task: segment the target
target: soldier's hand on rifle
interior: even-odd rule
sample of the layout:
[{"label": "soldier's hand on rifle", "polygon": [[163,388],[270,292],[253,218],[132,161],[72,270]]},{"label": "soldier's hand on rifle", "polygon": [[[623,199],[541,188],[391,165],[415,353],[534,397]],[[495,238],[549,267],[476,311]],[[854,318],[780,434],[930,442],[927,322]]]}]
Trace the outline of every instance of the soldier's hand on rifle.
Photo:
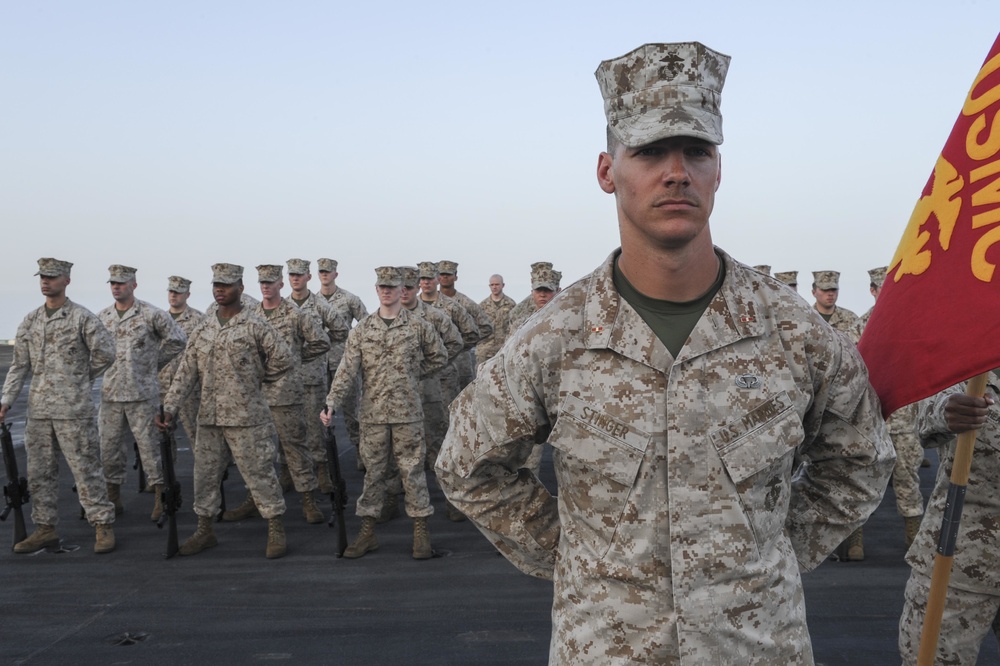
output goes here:
[{"label": "soldier's hand on rifle", "polygon": [[154,419],[154,422],[160,432],[169,432],[173,426],[173,415],[169,412],[162,412],[162,415],[158,413]]},{"label": "soldier's hand on rifle", "polygon": [[0,423],[3,423],[5,418],[6,413],[10,410],[10,405],[3,404],[5,405],[0,405]]},{"label": "soldier's hand on rifle", "polygon": [[328,427],[331,425],[335,412],[327,407],[320,414],[320,419],[324,426]]},{"label": "soldier's hand on rifle", "polygon": [[982,397],[969,396],[963,393],[956,393],[949,396],[944,410],[948,427],[951,432],[960,433],[981,428],[985,423],[990,406],[994,404],[993,398],[989,395]]}]

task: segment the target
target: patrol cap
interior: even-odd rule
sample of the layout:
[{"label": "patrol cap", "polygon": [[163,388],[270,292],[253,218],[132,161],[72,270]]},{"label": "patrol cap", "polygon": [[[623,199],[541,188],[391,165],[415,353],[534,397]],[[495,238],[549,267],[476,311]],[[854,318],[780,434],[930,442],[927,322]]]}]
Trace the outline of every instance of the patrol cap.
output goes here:
[{"label": "patrol cap", "polygon": [[646,44],[620,57],[602,62],[595,72],[602,94],[608,125],[613,135],[626,147],[635,148],[669,137],[680,136],[696,137],[717,145],[723,142],[721,107],[721,95],[731,58],[696,42],[673,43]]},{"label": "patrol cap", "polygon": [[771,275],[771,265],[754,265],[753,269],[765,275]]},{"label": "patrol cap", "polygon": [[437,278],[438,272],[438,264],[435,262],[426,262],[418,262],[418,268],[419,278]]},{"label": "patrol cap", "polygon": [[259,265],[255,268],[258,272],[258,282],[265,283],[269,283],[278,281],[282,279],[282,273],[283,267],[280,265]]},{"label": "patrol cap", "polygon": [[775,278],[784,283],[791,286],[797,286],[797,271],[788,271],[784,272],[776,272],[774,275]]},{"label": "patrol cap", "polygon": [[38,266],[38,271],[35,275],[47,277],[54,277],[62,275],[69,277],[73,263],[53,258],[41,258],[37,260]]},{"label": "patrol cap", "polygon": [[414,288],[418,286],[419,282],[419,272],[417,268],[412,266],[404,266],[400,267],[396,267],[399,273],[402,281],[402,285],[408,288]]},{"label": "patrol cap", "polygon": [[119,283],[124,283],[135,279],[137,269],[129,266],[115,264],[110,266],[109,267],[109,278],[108,282]]},{"label": "patrol cap", "polygon": [[337,272],[338,262],[335,260],[327,258],[319,258],[317,262],[318,271],[325,272]]},{"label": "patrol cap", "polygon": [[212,283],[235,284],[241,281],[243,277],[243,267],[235,264],[225,263],[217,263],[212,266],[213,276]]},{"label": "patrol cap", "polygon": [[886,265],[868,270],[868,274],[870,278],[870,283],[875,285],[877,288],[881,288],[884,282],[888,268]]},{"label": "patrol cap", "polygon": [[453,275],[457,274],[458,263],[453,261],[443,260],[438,262],[438,274],[446,274]]},{"label": "patrol cap", "polygon": [[815,271],[813,272],[815,288],[823,290],[839,289],[839,281],[840,273],[837,271]]},{"label": "patrol cap", "polygon": [[179,293],[189,293],[190,289],[191,280],[178,276],[170,276],[168,279],[168,291]]},{"label": "patrol cap", "polygon": [[530,267],[533,274],[536,270],[546,269],[552,269],[554,265],[550,262],[538,262],[532,263]]},{"label": "patrol cap", "polygon": [[300,259],[290,259],[287,261],[288,273],[291,275],[302,275],[310,273],[310,263],[308,260]]},{"label": "patrol cap", "polygon": [[391,286],[389,287],[400,286],[402,283],[402,279],[399,271],[397,268],[390,266],[383,266],[375,269],[376,275],[377,275],[376,286]]},{"label": "patrol cap", "polygon": [[558,291],[562,274],[560,272],[550,268],[545,268],[532,272],[531,283],[532,290],[543,288],[553,291]]}]

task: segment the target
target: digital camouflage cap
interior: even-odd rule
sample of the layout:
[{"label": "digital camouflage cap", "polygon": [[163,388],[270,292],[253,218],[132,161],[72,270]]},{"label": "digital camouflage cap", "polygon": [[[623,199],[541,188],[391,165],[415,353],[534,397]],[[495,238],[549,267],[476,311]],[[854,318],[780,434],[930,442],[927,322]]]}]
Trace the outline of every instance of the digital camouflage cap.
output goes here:
[{"label": "digital camouflage cap", "polygon": [[53,258],[41,258],[37,260],[38,266],[38,272],[34,275],[46,277],[56,277],[62,275],[69,277],[73,263]]},{"label": "digital camouflage cap", "polygon": [[765,275],[771,275],[771,265],[754,265],[753,269]]},{"label": "digital camouflage cap", "polygon": [[337,272],[338,262],[335,260],[327,258],[319,258],[317,262],[318,271],[325,272]]},{"label": "digital camouflage cap", "polygon": [[837,271],[813,271],[813,280],[816,288],[823,290],[839,289],[839,281],[840,273]]},{"label": "digital camouflage cap", "polygon": [[233,284],[240,282],[243,276],[243,267],[239,265],[227,263],[217,263],[212,266],[213,278],[212,283]]},{"label": "digital camouflage cap", "polygon": [[402,281],[402,285],[408,288],[414,288],[418,286],[419,282],[419,273],[417,268],[412,266],[404,266],[402,267],[397,267]]},{"label": "digital camouflage cap", "polygon": [[888,269],[887,265],[868,270],[868,274],[870,279],[870,283],[875,285],[876,288],[881,288],[885,280]]},{"label": "digital camouflage cap", "polygon": [[458,263],[453,261],[446,260],[442,260],[438,262],[438,274],[446,274],[453,275],[457,274]]},{"label": "digital camouflage cap", "polygon": [[310,261],[296,258],[287,260],[288,273],[291,275],[302,275],[310,273]]},{"label": "digital camouflage cap", "polygon": [[674,136],[692,136],[718,145],[723,142],[721,107],[721,95],[731,58],[696,42],[673,43],[646,44],[620,57],[602,62],[595,73],[602,94],[608,126],[613,135],[626,147],[633,148]]},{"label": "digital camouflage cap", "polygon": [[418,270],[420,279],[427,278],[437,278],[438,272],[438,266],[437,262],[429,262],[426,261],[418,263]]},{"label": "digital camouflage cap", "polygon": [[265,283],[277,282],[282,279],[282,273],[283,267],[280,265],[259,265],[255,268],[258,272],[258,282]]},{"label": "digital camouflage cap", "polygon": [[175,275],[168,278],[168,291],[179,293],[190,293],[190,288],[191,280]]},{"label": "digital camouflage cap", "polygon": [[110,266],[109,267],[109,278],[108,282],[115,283],[124,283],[135,279],[137,269],[129,266],[115,264]]},{"label": "digital camouflage cap", "polygon": [[396,267],[388,266],[383,266],[375,269],[376,275],[376,286],[382,286],[393,287],[402,285],[402,279],[399,271]]},{"label": "digital camouflage cap", "polygon": [[787,271],[783,272],[776,272],[774,275],[775,278],[784,283],[788,285],[797,285],[797,271]]}]

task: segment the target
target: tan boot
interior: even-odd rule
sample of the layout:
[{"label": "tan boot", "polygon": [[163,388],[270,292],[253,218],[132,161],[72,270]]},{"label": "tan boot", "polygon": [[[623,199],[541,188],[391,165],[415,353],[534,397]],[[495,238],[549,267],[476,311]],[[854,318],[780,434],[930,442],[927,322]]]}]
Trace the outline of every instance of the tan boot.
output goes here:
[{"label": "tan boot", "polygon": [[108,483],[107,486],[108,498],[114,505],[115,515],[121,515],[124,510],[120,493],[120,484],[116,484]]},{"label": "tan boot", "polygon": [[905,542],[908,549],[913,543],[919,530],[922,520],[922,516],[904,517]]},{"label": "tan boot", "polygon": [[96,538],[94,548],[94,552],[98,554],[104,554],[114,551],[116,547],[116,540],[112,525],[108,524],[97,524],[95,527]]},{"label": "tan boot", "polygon": [[283,494],[292,490],[294,484],[287,464],[280,464],[279,469],[278,479]]},{"label": "tan boot", "polygon": [[315,490],[311,491],[307,491],[302,494],[302,500],[303,514],[307,523],[312,524],[324,523],[325,519],[323,512],[317,507],[315,496]]},{"label": "tan boot", "polygon": [[380,547],[375,534],[375,518],[366,516],[362,517],[362,525],[357,537],[346,549],[343,556],[350,559],[358,558],[369,552],[373,552]]},{"label": "tan boot", "polygon": [[414,519],[413,546],[413,550],[412,555],[414,559],[429,559],[433,556],[426,517],[419,517]]},{"label": "tan boot", "polygon": [[154,499],[154,506],[150,518],[152,522],[158,522],[163,513],[162,493],[164,488],[163,484],[157,484],[153,486],[155,496]]},{"label": "tan boot", "polygon": [[846,554],[848,561],[864,561],[863,538],[863,528],[859,528],[849,536],[846,542],[847,545]]},{"label": "tan boot", "polygon": [[208,548],[219,545],[213,529],[213,521],[211,517],[198,516],[198,526],[194,534],[190,537],[180,546],[179,551],[180,555],[193,555],[199,553]]},{"label": "tan boot", "polygon": [[282,516],[281,515],[268,519],[268,536],[266,550],[266,559],[275,559],[284,556],[286,552],[286,539]]},{"label": "tan boot", "polygon": [[316,474],[319,484],[319,491],[324,494],[328,494],[333,492],[333,488],[328,463],[326,462],[320,462],[316,468]]},{"label": "tan boot", "polygon": [[32,534],[22,541],[14,545],[13,549],[15,553],[22,554],[26,554],[33,553],[48,547],[59,546],[59,538],[55,530],[54,526],[48,525],[38,524]]},{"label": "tan boot", "polygon": [[398,495],[394,493],[389,493],[386,497],[379,515],[376,519],[376,524],[383,524],[395,518],[399,517],[400,513],[399,508],[399,502]]},{"label": "tan boot", "polygon": [[233,522],[243,520],[252,517],[259,517],[260,514],[254,501],[252,495],[248,493],[244,501],[235,509],[226,511],[222,515],[222,521],[227,522]]}]

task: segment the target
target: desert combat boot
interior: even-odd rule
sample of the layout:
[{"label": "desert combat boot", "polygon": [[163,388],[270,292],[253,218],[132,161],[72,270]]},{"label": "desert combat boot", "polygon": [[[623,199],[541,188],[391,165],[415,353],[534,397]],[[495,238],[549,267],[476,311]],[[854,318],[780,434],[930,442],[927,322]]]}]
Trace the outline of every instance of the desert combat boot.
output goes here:
[{"label": "desert combat boot", "polygon": [[357,537],[346,549],[343,556],[349,559],[359,558],[368,552],[373,552],[379,548],[379,544],[375,535],[375,518],[368,516],[362,516],[362,525]]},{"label": "desert combat boot", "polygon": [[116,546],[116,540],[112,525],[108,524],[97,524],[95,527],[95,534],[96,538],[94,548],[94,553],[101,554],[109,553],[115,550]]},{"label": "desert combat boot", "polygon": [[199,553],[208,548],[219,545],[213,529],[213,521],[211,517],[198,516],[198,526],[194,534],[190,537],[180,546],[179,551],[180,555],[193,555]]},{"label": "desert combat boot", "polygon": [[280,515],[268,519],[268,536],[266,550],[265,554],[267,559],[274,559],[282,557],[286,554],[286,538],[282,516]]},{"label": "desert combat boot", "polygon": [[117,516],[123,514],[124,510],[120,492],[121,487],[120,484],[116,484],[108,483],[107,486],[108,498],[114,505],[115,515]]},{"label": "desert combat boot", "polygon": [[433,553],[431,546],[427,521],[427,517],[418,517],[414,519],[413,546],[412,557],[419,560],[433,558]]},{"label": "desert combat boot", "polygon": [[316,504],[315,490],[302,492],[302,500],[303,516],[308,524],[318,524],[325,522],[325,517],[323,513]]},{"label": "desert combat boot", "polygon": [[39,524],[31,535],[22,541],[14,545],[13,549],[15,553],[22,554],[26,554],[33,553],[48,547],[58,546],[59,542],[59,538],[55,530],[54,526]]}]

